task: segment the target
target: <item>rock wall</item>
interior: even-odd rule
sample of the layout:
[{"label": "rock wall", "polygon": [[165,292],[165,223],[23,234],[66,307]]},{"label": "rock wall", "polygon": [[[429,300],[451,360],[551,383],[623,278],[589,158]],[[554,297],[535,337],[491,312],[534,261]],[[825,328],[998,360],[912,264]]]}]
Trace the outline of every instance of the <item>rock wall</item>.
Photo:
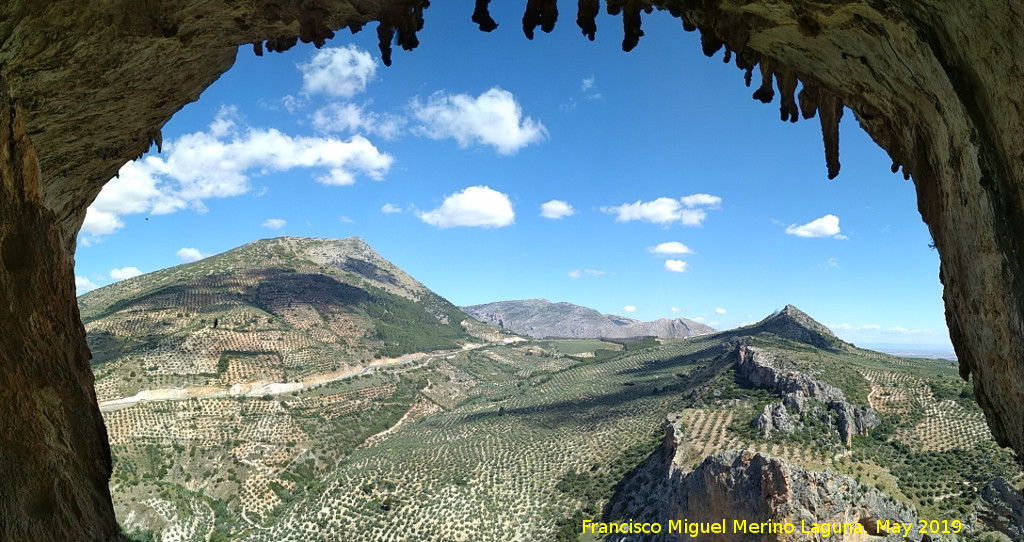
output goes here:
[{"label": "rock wall", "polygon": [[[15,539],[101,539],[114,522],[107,506],[95,506],[95,479],[107,473],[102,431],[88,405],[93,401],[83,333],[75,321],[72,268],[75,238],[89,204],[122,164],[161,142],[160,129],[169,117],[231,66],[238,45],[251,43],[255,53],[286,50],[300,40],[320,45],[342,27],[355,31],[375,19],[384,63],[390,63],[392,44],[413,49],[428,0],[97,0],[85,3],[68,0],[9,0],[0,4],[0,92],[5,113],[0,125],[5,142],[0,244],[5,268],[0,273],[0,303],[4,303],[3,359],[8,378],[5,437],[23,444],[0,447],[0,464],[19,481],[18,469],[56,449],[66,450],[41,483],[0,497],[4,528],[15,528]],[[1019,90],[1024,77],[1024,2],[1018,0],[884,2],[857,0],[841,2],[712,0],[607,1],[608,12],[622,15],[625,50],[634,48],[642,35],[642,16],[656,8],[669,10],[689,30],[700,30],[704,54],[722,53],[744,71],[748,85],[756,68],[761,77],[753,98],[770,103],[778,89],[782,120],[819,117],[829,178],[839,174],[838,125],[845,107],[915,184],[919,209],[940,253],[946,315],[964,379],[971,375],[974,391],[997,441],[1024,454],[1024,281],[1024,96]],[[549,32],[558,17],[555,0],[529,0],[522,23],[528,38],[537,27]],[[593,39],[599,0],[580,0],[577,25]],[[477,0],[472,18],[484,30],[494,29],[484,0]],[[25,525],[48,524],[52,536],[38,536]]]},{"label": "rock wall", "polygon": [[[686,466],[694,464],[695,452],[685,435],[685,430],[673,415],[667,419],[665,439],[658,449],[616,486],[616,493],[603,511],[604,522],[630,518],[638,522],[660,523],[666,532],[670,521],[701,523],[728,521],[728,530],[723,534],[701,533],[695,539],[713,542],[789,542],[819,540],[846,542],[928,540],[912,530],[909,537],[879,531],[876,520],[916,524],[916,512],[875,488],[863,486],[850,477],[828,470],[821,472],[809,471],[781,459],[749,451],[722,451],[706,457],[692,470]],[[795,532],[735,533],[732,524],[733,519],[754,522],[794,523]],[[861,525],[863,532],[830,533],[828,537],[800,532],[804,525],[809,531],[814,523]],[[648,539],[633,535],[609,538],[623,542],[644,540],[671,541],[695,540],[687,533],[665,533]]]},{"label": "rock wall", "polygon": [[[817,380],[792,368],[792,364],[780,356],[745,344],[740,340],[735,340],[735,351],[737,375],[754,385],[783,395],[783,401],[767,405],[752,422],[751,426],[763,431],[767,437],[774,429],[788,433],[794,430],[793,416],[799,417],[804,415],[819,416],[823,414],[806,405],[808,400],[814,400],[824,404],[834,415],[828,417],[846,446],[850,446],[854,435],[864,434],[881,423],[876,413],[871,407],[851,405],[846,399],[842,391],[835,387]],[[792,410],[794,414],[790,415],[787,410]]]}]

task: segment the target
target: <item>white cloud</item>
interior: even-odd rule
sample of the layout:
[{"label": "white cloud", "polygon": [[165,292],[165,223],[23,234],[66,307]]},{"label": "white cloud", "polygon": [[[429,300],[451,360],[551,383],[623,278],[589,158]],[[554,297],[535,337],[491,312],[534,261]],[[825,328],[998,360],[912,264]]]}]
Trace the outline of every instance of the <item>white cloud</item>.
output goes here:
[{"label": "white cloud", "polygon": [[840,235],[839,218],[831,213],[802,225],[792,224],[785,228],[785,233],[801,237],[810,238],[826,237],[845,238],[845,236]]},{"label": "white cloud", "polygon": [[178,250],[176,254],[179,258],[185,262],[194,262],[202,259],[207,256],[203,254],[196,248],[185,247]]},{"label": "white cloud", "polygon": [[715,311],[718,314],[724,314],[727,312],[726,309],[719,307],[720,308],[716,308]]},{"label": "white cloud", "polygon": [[188,134],[165,144],[162,156],[148,156],[142,160],[125,164],[117,177],[108,182],[88,210],[83,232],[94,236],[110,234],[124,226],[118,215],[140,213],[165,214],[188,208],[201,212],[205,211],[204,199],[238,196],[251,190],[250,177],[299,168],[316,168],[323,171],[314,180],[327,185],[353,184],[358,174],[380,181],[392,165],[393,157],[378,150],[371,142],[357,135],[346,141],[330,137],[291,136],[276,130],[239,127],[235,108],[223,107],[206,131]]},{"label": "white cloud", "polygon": [[560,219],[565,217],[572,216],[575,212],[574,208],[568,203],[562,200],[551,200],[541,205],[541,211],[540,215],[545,218],[554,219]]},{"label": "white cloud", "polygon": [[833,257],[831,257],[827,259],[826,263],[826,267],[831,268],[838,267],[839,265],[838,259]]},{"label": "white cloud", "polygon": [[77,276],[76,274],[75,278],[76,292],[80,294],[90,291],[99,287],[98,285],[88,278],[83,276]]},{"label": "white cloud", "polygon": [[125,224],[115,214],[96,210],[91,206],[87,209],[87,213],[81,230],[83,233],[97,235],[108,235],[122,228]]},{"label": "white cloud", "polygon": [[118,269],[111,269],[109,273],[110,278],[116,280],[121,280],[128,279],[139,276],[143,274],[137,267],[125,267]]},{"label": "white cloud", "polygon": [[578,270],[572,270],[567,273],[567,276],[571,279],[577,279],[581,276],[581,272]]},{"label": "white cloud", "polygon": [[471,186],[445,198],[441,206],[431,211],[418,214],[419,218],[429,224],[442,228],[462,226],[470,226],[490,228],[509,226],[514,222],[514,212],[510,201],[507,195],[485,186]]},{"label": "white cloud", "polygon": [[720,197],[702,193],[698,193],[680,198],[682,204],[689,208],[701,207],[719,208],[722,201]]},{"label": "white cloud", "polygon": [[691,249],[682,243],[673,241],[674,242],[667,242],[661,243],[653,247],[649,247],[648,251],[658,255],[681,255],[694,253]]},{"label": "white cloud", "polygon": [[677,199],[665,197],[660,197],[652,201],[644,202],[639,200],[634,203],[626,203],[616,206],[602,207],[601,211],[616,215],[616,222],[625,222],[637,220],[660,224],[667,224],[678,222],[683,225],[699,226],[706,217],[706,211],[700,207],[717,208],[721,202],[721,198],[704,194],[695,194]]},{"label": "white cloud", "polygon": [[406,119],[398,115],[387,113],[381,114],[366,110],[363,106],[350,103],[331,103],[315,111],[312,117],[313,128],[321,132],[345,132],[374,134],[390,140],[398,137],[407,123]]},{"label": "white cloud", "polygon": [[337,97],[351,97],[364,91],[368,82],[374,78],[376,71],[376,62],[369,53],[350,44],[346,47],[323,48],[317,51],[310,61],[298,66],[303,76],[303,90],[308,93],[322,93]]},{"label": "white cloud", "polygon": [[386,214],[401,213],[401,208],[397,206],[390,203],[386,203],[381,207],[380,211]]},{"label": "white cloud", "polygon": [[664,264],[664,270],[672,272],[684,272],[688,269],[688,264],[684,261],[672,259],[667,259]]},{"label": "white cloud", "polygon": [[286,225],[286,220],[277,218],[270,218],[261,223],[261,226],[267,228],[275,230],[279,230]]},{"label": "white cloud", "polygon": [[354,223],[355,221],[349,217],[342,215],[344,216],[339,216],[339,221],[343,223]]},{"label": "white cloud", "polygon": [[692,319],[697,322],[702,323],[706,320],[705,319],[703,316],[699,316]]},{"label": "white cloud", "polygon": [[433,139],[453,138],[462,149],[474,144],[490,145],[500,154],[509,155],[514,154],[524,147],[542,140],[547,136],[547,131],[541,122],[529,117],[524,118],[522,110],[512,93],[495,86],[475,98],[466,94],[451,95],[440,92],[433,93],[424,104],[415,97],[411,103],[413,116],[422,124],[415,129],[417,133]]},{"label": "white cloud", "polygon": [[623,311],[628,313],[632,313],[637,311],[637,307],[631,305],[627,305],[622,308]]},{"label": "white cloud", "polygon": [[591,276],[600,276],[606,274],[606,272],[601,270],[586,269],[585,268],[584,273]]},{"label": "white cloud", "polygon": [[583,79],[581,83],[581,90],[585,92],[593,88],[595,82],[595,78],[592,74],[591,76]]},{"label": "white cloud", "polygon": [[671,307],[669,312],[676,313],[680,310],[676,307]]}]

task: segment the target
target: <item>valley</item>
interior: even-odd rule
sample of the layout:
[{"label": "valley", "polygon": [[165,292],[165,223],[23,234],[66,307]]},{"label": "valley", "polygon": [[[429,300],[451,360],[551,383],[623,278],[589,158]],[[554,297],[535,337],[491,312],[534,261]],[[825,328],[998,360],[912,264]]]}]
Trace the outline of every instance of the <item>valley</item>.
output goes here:
[{"label": "valley", "polygon": [[[684,476],[710,468],[739,469],[766,457],[792,480],[817,480],[847,488],[830,496],[832,506],[862,514],[852,520],[885,516],[963,521],[965,532],[933,540],[1018,540],[1023,534],[1018,497],[1024,478],[1010,453],[995,446],[969,388],[949,362],[899,357],[855,348],[791,305],[752,326],[680,339],[537,340],[472,320],[358,242],[284,238],[257,242],[199,262],[128,280],[79,299],[95,357],[93,367],[114,461],[111,489],[119,522],[133,540],[216,541],[394,540],[403,541],[594,540],[581,533],[582,521],[674,521],[682,511],[666,506],[698,488]],[[797,513],[810,495],[795,491],[774,514]],[[731,512],[756,514],[758,503],[752,501]]]}]

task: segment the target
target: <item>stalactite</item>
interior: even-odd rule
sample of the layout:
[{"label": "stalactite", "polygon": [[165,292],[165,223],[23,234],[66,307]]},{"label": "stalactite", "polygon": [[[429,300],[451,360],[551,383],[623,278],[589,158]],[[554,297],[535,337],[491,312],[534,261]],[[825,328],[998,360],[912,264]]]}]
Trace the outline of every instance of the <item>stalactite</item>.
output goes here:
[{"label": "stalactite", "polygon": [[476,0],[474,11],[472,15],[472,22],[477,23],[480,30],[486,32],[491,32],[499,26],[490,15],[488,7],[490,0]]},{"label": "stalactite", "polygon": [[313,43],[315,47],[319,49],[325,44],[326,40],[333,38],[335,33],[322,22],[320,14],[313,12],[306,12],[299,18],[299,38],[302,43]]},{"label": "stalactite", "polygon": [[802,88],[798,95],[799,108],[804,119],[809,119],[814,117],[818,108],[819,100],[817,86],[805,79],[802,82]]},{"label": "stalactite", "polygon": [[583,34],[587,36],[590,41],[594,41],[597,28],[596,25],[596,17],[600,8],[599,0],[578,0],[578,6],[577,23]]},{"label": "stalactite", "polygon": [[273,38],[266,40],[266,49],[271,52],[283,52],[288,50],[295,46],[298,42],[298,37],[280,37],[278,38]]},{"label": "stalactite", "polygon": [[703,54],[708,57],[712,57],[723,47],[724,43],[712,30],[701,30],[700,34],[701,46]]},{"label": "stalactite", "polygon": [[527,0],[527,4],[522,21],[523,29],[524,33],[528,39],[532,40],[534,36],[534,31],[539,25],[543,32],[550,33],[553,29],[557,20],[557,9],[556,0]]},{"label": "stalactite", "polygon": [[794,95],[797,84],[797,77],[793,72],[786,70],[780,70],[776,75],[777,86],[780,94],[780,116],[782,121],[797,122],[799,115],[798,108],[794,99]]},{"label": "stalactite", "polygon": [[410,0],[406,3],[393,8],[379,15],[379,24],[377,28],[378,42],[382,57],[382,62],[387,66],[391,66],[392,41],[407,51],[416,48],[419,44],[417,32],[423,28],[423,10],[429,7],[429,0]]},{"label": "stalactite", "polygon": [[774,62],[764,57],[759,64],[761,76],[761,85],[753,94],[753,98],[766,104],[771,102],[774,97],[773,80],[773,74]]},{"label": "stalactite", "polygon": [[641,11],[648,14],[653,11],[653,7],[648,1],[642,0],[608,0],[607,5],[607,10],[610,15],[618,15],[621,11],[623,20],[624,37],[622,43],[622,51],[629,52],[639,43],[639,39],[643,36]]},{"label": "stalactite", "polygon": [[823,89],[819,89],[819,116],[822,132],[828,176],[830,180],[838,176],[840,168],[839,155],[839,124],[843,111],[843,103],[838,97]]}]

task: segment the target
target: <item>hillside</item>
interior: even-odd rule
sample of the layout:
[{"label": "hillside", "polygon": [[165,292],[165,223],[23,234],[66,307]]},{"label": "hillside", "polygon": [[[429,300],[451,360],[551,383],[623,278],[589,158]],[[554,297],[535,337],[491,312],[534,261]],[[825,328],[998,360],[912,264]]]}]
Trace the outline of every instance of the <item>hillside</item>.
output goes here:
[{"label": "hillside", "polygon": [[565,302],[553,303],[546,299],[527,299],[494,302],[480,305],[461,307],[464,312],[483,322],[497,325],[516,333],[536,338],[617,339],[652,336],[664,339],[675,339],[716,332],[713,328],[686,318],[669,319],[665,318],[649,322],[644,322],[616,315],[606,315],[589,308]]},{"label": "hillside", "polygon": [[257,381],[298,382],[315,375],[357,370],[374,361],[422,352],[457,348],[470,337],[460,324],[468,319],[462,312],[386,260],[359,238],[333,240],[284,237],[257,241],[205,259],[129,279],[89,292],[79,298],[80,311],[100,378],[96,388],[100,401],[132,395],[140,390],[162,388],[246,386]]},{"label": "hillside", "polygon": [[[959,520],[968,540],[1018,540],[1023,534],[1024,501],[1018,498],[1024,477],[1010,454],[994,444],[969,390],[949,363],[895,357],[832,341],[828,330],[791,306],[751,327],[676,340],[630,342],[613,351],[596,341],[530,341],[485,343],[317,380],[311,375],[303,387],[263,387],[250,394],[146,395],[146,401],[107,402],[103,409],[114,457],[111,485],[118,519],[135,540],[294,542],[309,540],[426,541],[580,540],[582,521],[666,521],[691,517],[732,517],[762,522],[763,516],[839,520],[843,508],[858,512],[851,522],[878,517]],[[125,378],[102,361],[94,366],[99,388],[111,387]],[[113,360],[138,374],[155,361],[130,356]],[[776,498],[761,489],[782,480],[787,489]],[[156,326],[148,339],[160,342],[162,327]]]}]

